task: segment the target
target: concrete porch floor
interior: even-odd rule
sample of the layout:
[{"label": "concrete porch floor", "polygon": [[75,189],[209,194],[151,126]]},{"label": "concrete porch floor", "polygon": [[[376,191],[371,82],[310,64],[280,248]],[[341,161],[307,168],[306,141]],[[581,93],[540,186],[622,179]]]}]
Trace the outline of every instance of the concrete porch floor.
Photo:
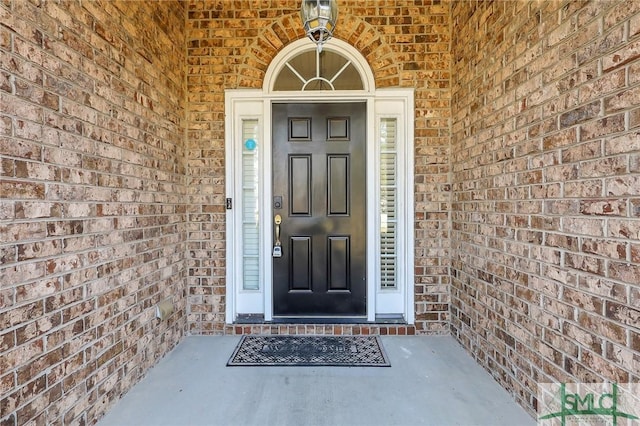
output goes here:
[{"label": "concrete porch floor", "polygon": [[534,425],[535,421],[449,336],[383,336],[382,340],[392,367],[226,367],[226,363],[239,340],[240,336],[189,336],[163,359],[100,420],[98,426],[123,425],[358,425]]}]

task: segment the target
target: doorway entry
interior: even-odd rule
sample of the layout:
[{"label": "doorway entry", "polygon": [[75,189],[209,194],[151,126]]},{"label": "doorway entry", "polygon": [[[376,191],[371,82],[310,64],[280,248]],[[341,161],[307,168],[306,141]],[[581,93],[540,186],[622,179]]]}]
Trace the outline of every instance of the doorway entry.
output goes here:
[{"label": "doorway entry", "polygon": [[273,316],[278,317],[343,317],[366,316],[366,104],[362,103],[298,103],[274,104],[272,116],[272,150],[274,239],[273,266]]},{"label": "doorway entry", "polygon": [[225,91],[225,195],[220,195],[226,207],[225,276],[225,321],[229,324],[240,322],[288,322],[310,317],[315,322],[401,322],[412,325],[415,317],[414,292],[414,162],[413,158],[414,94],[412,89],[390,88],[377,90],[371,69],[359,51],[344,41],[333,38],[324,45],[322,57],[309,39],[302,39],[288,45],[271,61],[261,90],[236,89]]}]

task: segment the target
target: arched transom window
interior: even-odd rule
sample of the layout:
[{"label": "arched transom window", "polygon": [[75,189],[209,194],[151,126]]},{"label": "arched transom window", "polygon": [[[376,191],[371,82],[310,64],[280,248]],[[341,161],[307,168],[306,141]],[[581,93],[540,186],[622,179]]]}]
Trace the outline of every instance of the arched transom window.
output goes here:
[{"label": "arched transom window", "polygon": [[362,80],[351,60],[334,51],[324,49],[321,53],[314,49],[301,53],[287,61],[275,81],[273,91],[280,91],[349,90],[363,90]]}]

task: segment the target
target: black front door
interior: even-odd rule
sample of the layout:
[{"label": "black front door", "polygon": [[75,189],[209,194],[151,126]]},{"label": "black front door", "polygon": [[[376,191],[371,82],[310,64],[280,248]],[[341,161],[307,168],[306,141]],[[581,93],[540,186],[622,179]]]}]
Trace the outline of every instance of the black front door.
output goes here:
[{"label": "black front door", "polygon": [[366,316],[366,163],[365,152],[366,146],[365,103],[340,103],[336,104],[274,104],[273,109],[273,209],[274,231],[273,284],[274,316]]}]

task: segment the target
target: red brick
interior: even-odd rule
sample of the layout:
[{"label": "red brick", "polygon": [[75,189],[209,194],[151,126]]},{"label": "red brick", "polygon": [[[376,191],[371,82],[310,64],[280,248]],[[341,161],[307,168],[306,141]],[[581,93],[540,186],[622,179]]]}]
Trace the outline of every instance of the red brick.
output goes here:
[{"label": "red brick", "polygon": [[[563,323],[562,330],[562,334],[549,333],[550,336],[554,336],[554,338],[547,341],[554,347],[561,350],[561,352],[570,356],[577,357],[579,350],[579,346],[581,345],[597,352],[602,351],[602,340],[592,332],[583,329],[575,325],[574,323],[568,321]],[[561,342],[562,346],[557,344]]]},{"label": "red brick", "polygon": [[606,316],[610,319],[626,325],[633,326],[637,325],[640,321],[640,309],[635,308],[618,303],[612,302],[606,302]]},{"label": "red brick", "polygon": [[[571,163],[575,163],[590,159],[598,158],[599,160],[602,155],[601,141],[595,141],[572,146],[566,149],[562,150],[561,156],[562,162],[566,164]],[[577,176],[583,175],[582,168],[582,162],[579,168],[576,169],[578,173]]]},{"label": "red brick", "polygon": [[618,156],[616,157],[600,158],[600,159],[582,162],[580,166],[578,174],[579,178],[587,178],[600,177],[624,175],[628,172],[628,158],[625,156]]},{"label": "red brick", "polygon": [[626,344],[626,330],[621,326],[611,321],[606,320],[602,317],[590,314],[591,313],[581,312],[578,319],[580,325],[586,329],[592,331],[597,335],[617,343]]},{"label": "red brick", "polygon": [[22,281],[27,281],[39,279],[45,275],[44,262],[31,262],[29,263],[20,263],[7,267],[2,270],[2,277],[4,282],[11,283],[18,283]]},{"label": "red brick", "polygon": [[636,128],[640,126],[640,108],[632,109],[629,113],[629,129],[638,129]]},{"label": "red brick", "polygon": [[[13,122],[10,116],[0,116],[0,134],[8,136],[12,135],[13,129]],[[0,89],[2,88],[1,83],[2,85],[2,80],[0,80]],[[1,73],[0,76],[1,78]]]},{"label": "red brick", "polygon": [[632,244],[631,247],[631,262],[640,264],[640,244]]},{"label": "red brick", "polygon": [[47,240],[24,244],[20,244],[17,246],[18,250],[18,261],[28,260],[43,257],[49,257],[57,255],[61,253],[61,242],[58,240]]},{"label": "red brick", "polygon": [[602,297],[619,301],[626,302],[627,299],[625,286],[621,284],[599,277],[589,275],[580,277],[579,283],[579,287],[586,292]]},{"label": "red brick", "polygon": [[4,180],[0,180],[0,195],[2,198],[6,198],[10,197],[16,199],[44,199],[45,185],[36,183]]},{"label": "red brick", "polygon": [[619,280],[626,283],[636,283],[640,282],[640,264],[632,264],[624,262],[610,262],[609,267],[609,277],[613,279]]},{"label": "red brick", "polygon": [[579,101],[582,105],[582,103],[590,102],[594,99],[600,98],[602,96],[619,90],[625,87],[625,69],[619,70],[604,74],[601,78],[592,80],[581,86]]},{"label": "red brick", "polygon": [[0,264],[7,265],[12,264],[10,263],[15,263],[17,259],[15,246],[6,246],[4,247],[0,247]]},{"label": "red brick", "polygon": [[640,99],[640,87],[637,87],[628,89],[609,97],[605,98],[604,105],[606,113],[615,112],[621,110],[627,109],[637,106],[638,99]]},{"label": "red brick", "polygon": [[609,381],[617,383],[627,383],[629,379],[629,372],[612,363],[598,354],[594,354],[585,350],[581,355],[581,358],[585,365],[604,378]]},{"label": "red brick", "polygon": [[16,342],[15,331],[7,331],[0,335],[0,352],[5,352],[12,349],[16,346]]},{"label": "red brick", "polygon": [[630,156],[630,161],[629,172],[633,173],[640,172],[640,154],[634,154]]},{"label": "red brick", "polygon": [[545,137],[544,136],[543,143],[543,148],[547,150],[559,148],[566,146],[571,145],[577,142],[577,133],[575,128],[569,128]]},{"label": "red brick", "polygon": [[0,137],[0,154],[12,157],[26,158],[34,160],[40,160],[42,156],[42,149],[40,145],[32,142]]},{"label": "red brick", "polygon": [[623,260],[626,259],[627,253],[627,246],[623,243],[612,241],[596,240],[584,238],[583,243],[581,248],[582,252],[610,258]]},{"label": "red brick", "polygon": [[587,141],[607,135],[621,132],[625,129],[624,114],[619,114],[617,115],[611,116],[584,124],[580,125],[580,141]]},{"label": "red brick", "polygon": [[627,203],[627,199],[599,199],[595,200],[582,200],[580,203],[580,213],[587,215],[618,216],[626,217],[628,212]]},{"label": "red brick", "polygon": [[640,53],[640,40],[636,40],[624,45],[618,50],[613,53],[603,57],[602,66],[605,73],[612,71],[636,59]]},{"label": "red brick", "polygon": [[571,253],[567,253],[565,257],[565,263],[567,267],[603,276],[605,275],[605,263],[603,259],[593,257],[589,256],[584,256]]},{"label": "red brick", "polygon": [[631,331],[630,334],[630,348],[636,352],[640,352],[640,333],[634,332],[636,331]]},{"label": "red brick", "polygon": [[619,177],[607,179],[605,182],[606,188],[606,192],[607,196],[613,196],[638,195],[640,186],[640,176],[627,175]]},{"label": "red brick", "polygon": [[618,238],[623,238],[635,240],[640,240],[640,223],[636,220],[613,219],[608,222],[608,236]]},{"label": "red brick", "polygon": [[582,106],[573,110],[560,115],[560,127],[563,128],[572,126],[591,119],[596,117],[600,114],[601,110],[600,101],[597,101],[590,104]]},{"label": "red brick", "polygon": [[593,180],[584,180],[565,182],[563,196],[566,198],[595,198],[603,196],[603,184],[601,180],[591,179]]},{"label": "red brick", "polygon": [[16,287],[16,301],[21,302],[42,298],[43,297],[60,291],[61,287],[60,282],[56,279],[51,279],[49,280],[41,280],[34,283],[20,285]]}]

